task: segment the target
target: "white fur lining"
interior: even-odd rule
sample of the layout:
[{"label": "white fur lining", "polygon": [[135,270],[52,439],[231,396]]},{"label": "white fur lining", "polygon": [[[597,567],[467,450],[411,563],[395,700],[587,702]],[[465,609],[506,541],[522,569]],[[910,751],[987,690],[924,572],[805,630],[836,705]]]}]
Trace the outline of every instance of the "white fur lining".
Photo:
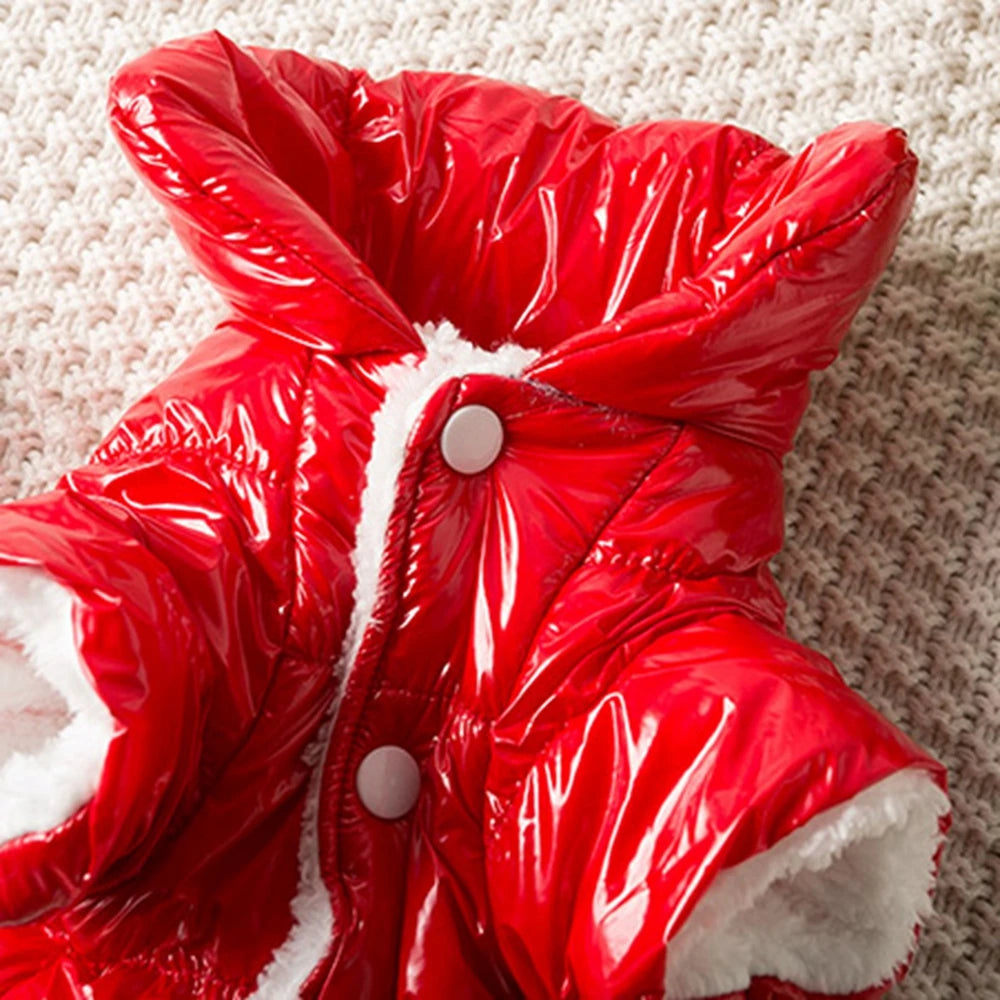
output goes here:
[{"label": "white fur lining", "polygon": [[947,798],[928,774],[915,768],[894,773],[842,805],[821,813],[772,848],[720,873],[679,932],[668,942],[667,1000],[696,1000],[746,989],[754,975],[770,975],[806,990],[827,994],[852,993],[888,980],[915,948],[915,926],[930,914],[935,855],[940,842],[939,819],[949,811]]},{"label": "white fur lining", "polygon": [[[388,392],[373,420],[373,445],[368,464],[352,561],[356,576],[353,610],[337,667],[343,689],[377,605],[385,540],[410,431],[433,394],[448,380],[475,373],[515,377],[540,353],[512,343],[493,351],[487,351],[462,338],[452,323],[444,322],[417,327],[426,348],[426,355],[409,355],[380,372]],[[259,977],[253,997],[259,1000],[287,1000],[298,992],[330,948],[334,931],[332,911],[320,869],[318,818],[320,792],[328,744],[339,707],[339,698],[331,709],[317,737],[305,753],[304,762],[312,769],[299,848],[299,887],[291,906],[294,921],[290,934]]]},{"label": "white fur lining", "polygon": [[94,795],[115,728],[112,716],[93,688],[78,653],[73,627],[73,594],[34,567],[4,567],[0,569],[0,844],[26,834],[50,830],[69,818]]}]

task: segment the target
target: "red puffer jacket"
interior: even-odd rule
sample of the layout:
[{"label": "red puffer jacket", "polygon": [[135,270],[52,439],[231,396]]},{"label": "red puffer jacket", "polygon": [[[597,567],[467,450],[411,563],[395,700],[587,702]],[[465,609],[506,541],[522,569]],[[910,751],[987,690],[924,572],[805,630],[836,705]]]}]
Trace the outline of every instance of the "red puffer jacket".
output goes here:
[{"label": "red puffer jacket", "polygon": [[795,158],[736,127],[684,121],[618,127],[574,101],[470,76],[408,72],[386,81],[289,52],[243,49],[211,33],[168,45],[123,68],[111,85],[110,118],[130,160],[165,206],[182,241],[234,310],[169,379],[132,407],[85,467],[68,474],[51,493],[0,507],[0,714],[0,996],[19,998],[763,998],[880,997],[907,964],[928,899],[948,810],[942,768],[849,690],[826,659],[785,636],[783,603],[766,565],[782,541],[782,459],[807,400],[809,371],[825,365],[887,260],[911,202],[916,165],[900,132],[868,123],[835,128]]}]

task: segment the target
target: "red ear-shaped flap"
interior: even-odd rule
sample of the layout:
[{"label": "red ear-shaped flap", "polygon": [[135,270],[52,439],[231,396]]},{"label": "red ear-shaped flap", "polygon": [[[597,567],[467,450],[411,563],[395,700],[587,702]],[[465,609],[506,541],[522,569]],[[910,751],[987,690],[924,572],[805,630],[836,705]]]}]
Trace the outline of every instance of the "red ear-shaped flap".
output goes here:
[{"label": "red ear-shaped flap", "polygon": [[171,223],[197,264],[235,308],[310,346],[354,353],[419,347],[419,340],[409,322],[340,233],[349,226],[355,192],[354,170],[341,136],[354,76],[345,68],[284,52],[242,50],[216,31],[164,45],[122,68],[112,80],[109,97],[110,123],[132,164],[168,211]]},{"label": "red ear-shaped flap", "polygon": [[528,375],[585,398],[679,420],[694,420],[782,453],[788,448],[808,399],[808,372],[830,364],[851,321],[885,267],[912,204],[917,163],[901,131],[870,123],[844,125],[820,137],[795,159],[777,150],[766,150],[730,178],[716,193],[729,224],[709,246],[703,266],[672,288],[593,330],[568,339],[528,369]]}]

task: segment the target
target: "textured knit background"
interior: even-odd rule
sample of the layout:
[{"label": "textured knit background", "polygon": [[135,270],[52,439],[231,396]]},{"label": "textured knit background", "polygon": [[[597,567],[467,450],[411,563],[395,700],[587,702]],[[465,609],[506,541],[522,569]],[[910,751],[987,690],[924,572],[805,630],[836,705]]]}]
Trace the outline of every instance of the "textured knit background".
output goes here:
[{"label": "textured knit background", "polygon": [[385,75],[404,67],[477,71],[571,94],[624,123],[655,116],[734,120],[794,150],[842,120],[872,118],[905,126],[922,161],[919,198],[892,265],[855,324],[838,363],[815,381],[815,398],[787,467],[788,543],[777,567],[790,601],[790,630],[830,655],[866,697],[949,765],[956,822],[944,858],[937,908],[908,981],[893,994],[897,1000],[1000,999],[1000,197],[1000,2],[996,0],[774,0],[579,2],[571,0],[341,0],[169,0],[0,0],[0,500],[42,490],[87,454],[123,407],[171,369],[223,311],[215,295],[187,264],[155,204],[130,173],[104,125],[104,93],[112,69],[168,38],[217,27],[239,42],[292,47]]}]

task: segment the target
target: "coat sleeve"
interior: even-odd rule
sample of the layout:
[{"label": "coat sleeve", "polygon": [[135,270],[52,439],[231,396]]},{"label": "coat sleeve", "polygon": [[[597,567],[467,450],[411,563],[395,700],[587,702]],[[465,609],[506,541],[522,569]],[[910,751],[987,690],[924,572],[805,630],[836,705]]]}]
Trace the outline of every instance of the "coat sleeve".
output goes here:
[{"label": "coat sleeve", "polygon": [[597,997],[738,998],[880,997],[912,952],[915,927],[927,910],[946,806],[943,770],[847,688],[828,662],[777,633],[732,615],[721,615],[656,639],[639,657],[603,680],[601,695],[575,712],[553,704],[526,704],[518,695],[496,725],[487,799],[493,804],[487,875],[501,949],[528,997]]},{"label": "coat sleeve", "polygon": [[0,625],[5,684],[2,695],[5,724],[0,771],[0,922],[17,921],[66,903],[117,863],[137,864],[191,798],[200,745],[210,664],[205,644],[169,571],[149,550],[123,511],[97,497],[82,495],[66,484],[48,495],[0,507]]},{"label": "coat sleeve", "polygon": [[[284,406],[293,415],[296,360],[228,327],[205,342],[176,374],[133,407],[85,467],[68,474],[49,494],[0,506],[0,662],[5,680],[0,696],[0,925],[33,918],[137,872],[162,840],[181,828],[248,732],[264,698],[288,629],[294,571],[287,505],[296,428],[265,419],[261,407]],[[270,454],[284,455],[287,468],[264,464]]]}]

